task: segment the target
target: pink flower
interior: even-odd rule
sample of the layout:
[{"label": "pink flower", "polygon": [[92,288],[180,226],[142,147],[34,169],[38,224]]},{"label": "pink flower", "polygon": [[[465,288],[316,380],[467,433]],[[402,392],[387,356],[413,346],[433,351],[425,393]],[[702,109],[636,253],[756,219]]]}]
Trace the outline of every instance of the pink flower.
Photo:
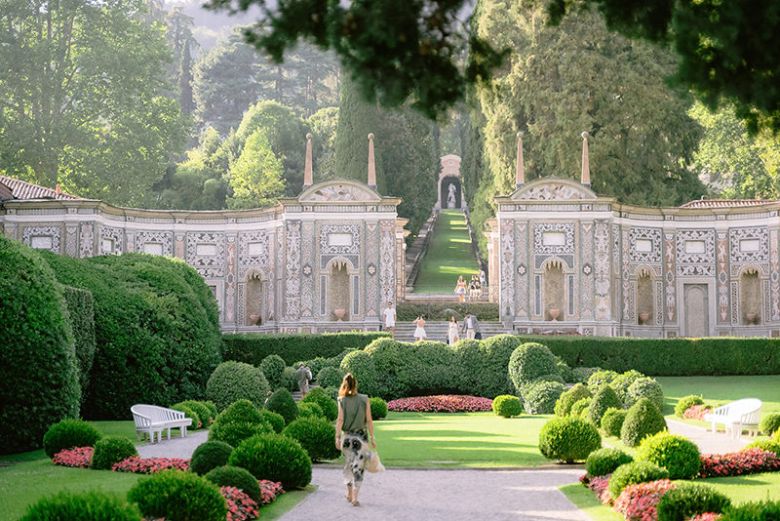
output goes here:
[{"label": "pink flower", "polygon": [[173,469],[185,471],[189,469],[189,460],[178,458],[141,458],[137,456],[133,456],[111,466],[113,471],[146,474],[151,474],[165,470]]},{"label": "pink flower", "polygon": [[230,487],[226,486],[219,489],[225,499],[228,507],[228,512],[226,517],[226,521],[247,521],[259,518],[259,505],[244,492],[235,487]]},{"label": "pink flower", "polygon": [[684,411],[683,416],[684,418],[688,419],[703,420],[705,414],[711,412],[712,408],[710,405],[693,405]]},{"label": "pink flower", "polygon": [[430,396],[406,398],[394,400],[388,403],[388,410],[396,412],[488,412],[492,410],[492,400],[486,398],[463,395],[440,395],[436,396]]},{"label": "pink flower", "polygon": [[734,476],[780,470],[780,460],[775,453],[757,448],[750,448],[739,452],[724,454],[706,454],[701,456],[701,467],[700,476],[704,478],[711,477]]},{"label": "pink flower", "polygon": [[614,506],[617,511],[624,515],[627,521],[657,521],[657,506],[664,494],[675,487],[669,479],[661,480],[627,486],[621,493],[615,502]]},{"label": "pink flower", "polygon": [[721,514],[708,512],[708,513],[699,514],[691,518],[690,521],[716,521],[721,518]]},{"label": "pink flower", "polygon": [[263,505],[268,504],[274,501],[278,495],[285,493],[280,482],[275,482],[267,480],[259,480],[259,484],[261,493],[261,502]]},{"label": "pink flower", "polygon": [[611,475],[602,476],[592,477],[589,479],[588,488],[594,492],[600,501],[604,504],[611,504],[611,497],[608,489],[609,481]]},{"label": "pink flower", "polygon": [[63,450],[54,455],[51,461],[55,464],[70,467],[85,468],[89,468],[94,450],[93,447],[81,447],[77,448]]}]

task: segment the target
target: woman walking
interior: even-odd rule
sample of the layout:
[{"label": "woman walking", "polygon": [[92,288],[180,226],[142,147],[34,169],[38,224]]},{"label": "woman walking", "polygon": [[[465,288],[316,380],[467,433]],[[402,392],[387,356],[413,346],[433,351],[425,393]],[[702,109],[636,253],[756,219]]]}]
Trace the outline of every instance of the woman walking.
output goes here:
[{"label": "woman walking", "polygon": [[424,328],[426,322],[420,314],[415,321],[416,329],[415,327],[414,336],[416,342],[421,342],[427,338],[427,334]]},{"label": "woman walking", "polygon": [[345,460],[345,464],[343,472],[346,489],[346,499],[354,506],[359,506],[358,495],[362,482],[367,463],[371,457],[371,448],[376,448],[370,405],[367,395],[357,393],[357,381],[351,373],[347,373],[344,377],[340,386],[338,402],[339,406],[336,424],[336,447],[343,453]]},{"label": "woman walking", "polygon": [[458,277],[456,285],[455,292],[458,297],[458,301],[462,303],[465,302],[466,292],[466,282],[462,275]]},{"label": "woman walking", "polygon": [[451,319],[448,324],[448,342],[450,346],[456,343],[460,340],[459,331],[459,326],[454,316],[451,316]]}]

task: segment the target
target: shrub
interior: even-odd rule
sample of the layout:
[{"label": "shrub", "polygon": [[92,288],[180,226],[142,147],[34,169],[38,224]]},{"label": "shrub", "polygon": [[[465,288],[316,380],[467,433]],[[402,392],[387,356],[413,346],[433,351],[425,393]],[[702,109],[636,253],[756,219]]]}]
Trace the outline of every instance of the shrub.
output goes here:
[{"label": "shrub", "polygon": [[290,366],[297,361],[309,360],[319,356],[330,357],[335,356],[350,348],[362,349],[378,338],[387,337],[389,333],[381,332],[346,332],[342,333],[309,335],[297,334],[264,334],[260,333],[238,334],[224,334],[224,351],[223,356],[225,360],[233,360],[248,363],[259,367],[264,358],[273,354],[281,356],[284,360],[286,365]]},{"label": "shrub", "polygon": [[775,453],[757,448],[746,448],[739,452],[723,454],[707,454],[702,456],[700,476],[704,478],[734,476],[780,470],[780,460]]},{"label": "shrub", "polygon": [[641,461],[648,461],[664,468],[668,471],[670,479],[693,479],[698,475],[701,465],[699,449],[696,444],[681,436],[662,431],[642,440],[636,454],[636,460]]},{"label": "shrub", "polygon": [[629,409],[621,430],[621,440],[627,445],[631,447],[637,446],[644,438],[666,429],[667,427],[664,417],[655,405],[647,399],[641,399]]},{"label": "shrub", "polygon": [[191,407],[178,403],[170,406],[169,408],[180,412],[184,413],[185,417],[192,420],[191,429],[196,430],[202,427],[203,423],[198,415]]},{"label": "shrub", "polygon": [[315,403],[320,406],[326,418],[330,421],[335,421],[338,415],[338,406],[336,401],[332,399],[324,389],[320,388],[314,388],[303,398],[302,403]]},{"label": "shrub", "polygon": [[312,402],[306,403],[300,402],[297,404],[298,410],[298,414],[297,418],[311,418],[313,417],[326,419],[321,407],[316,403]]},{"label": "shrub", "polygon": [[259,368],[241,362],[229,361],[220,364],[214,371],[208,381],[206,392],[208,398],[214,402],[221,411],[237,400],[246,399],[250,401],[256,406],[262,406],[270,390],[267,380]]},{"label": "shrub", "polygon": [[338,458],[340,451],[335,447],[334,440],[336,435],[334,426],[328,421],[322,418],[300,418],[290,423],[284,430],[282,434],[298,441],[307,453],[313,462]]},{"label": "shrub", "polygon": [[610,408],[605,411],[605,412],[601,420],[601,429],[609,436],[620,437],[622,426],[627,415],[627,411],[622,409]]},{"label": "shrub", "polygon": [[297,416],[297,406],[290,392],[285,389],[277,389],[270,397],[266,403],[266,408],[271,411],[281,415],[284,419],[286,424],[294,421]]},{"label": "shrub", "polygon": [[675,406],[675,416],[682,418],[686,410],[692,406],[697,405],[703,405],[704,403],[702,396],[697,395],[690,395],[680,398]]},{"label": "shrub", "polygon": [[763,415],[761,419],[759,424],[759,428],[761,432],[769,436],[771,436],[776,432],[780,431],[780,413],[768,413],[770,414]]},{"label": "shrub", "polygon": [[257,478],[281,482],[284,488],[289,490],[306,487],[311,480],[312,467],[311,460],[299,442],[287,436],[272,434],[267,434],[253,437],[242,442],[231,455],[229,464],[244,468]]},{"label": "shrub", "polygon": [[546,458],[569,463],[580,460],[584,460],[594,451],[601,447],[601,437],[593,425],[578,418],[566,417],[552,419],[543,426],[539,436],[539,449]]},{"label": "shrub", "polygon": [[615,510],[622,514],[628,520],[636,521],[657,520],[657,506],[661,499],[667,492],[675,487],[674,483],[666,478],[661,480],[653,481],[626,486],[614,503]]},{"label": "shrub", "polygon": [[95,443],[91,466],[93,469],[106,470],[110,470],[114,464],[119,462],[129,457],[138,455],[137,451],[132,441],[127,438],[121,437],[106,437],[99,440]]},{"label": "shrub", "polygon": [[61,283],[91,291],[93,297],[96,347],[89,385],[82,409],[83,416],[92,419],[123,419],[132,405],[140,403],[168,404],[204,394],[206,382],[219,361],[222,344],[217,304],[213,294],[197,271],[181,260],[135,253],[78,259],[42,252]]},{"label": "shrub", "polygon": [[286,366],[285,360],[277,354],[272,354],[265,357],[260,364],[260,368],[264,375],[271,389],[275,389],[281,386],[283,373]]},{"label": "shrub", "polygon": [[319,371],[316,376],[316,380],[321,387],[338,387],[341,383],[345,373],[337,367],[325,367]]},{"label": "shrub", "polygon": [[612,381],[607,384],[611,386],[616,393],[621,402],[628,405],[628,388],[638,379],[646,376],[638,371],[632,369],[616,376]]},{"label": "shrub", "polygon": [[405,398],[388,402],[388,410],[395,412],[484,412],[492,410],[492,399],[471,396],[453,395],[440,395],[438,396],[432,396]]},{"label": "shrub", "polygon": [[69,419],[65,419],[51,426],[46,432],[43,438],[43,445],[46,455],[51,458],[64,449],[71,449],[77,447],[93,447],[98,440],[102,437],[99,431],[89,423],[81,420]]},{"label": "shrub", "polygon": [[94,299],[90,291],[69,286],[61,286],[62,292],[65,301],[71,327],[73,333],[75,353],[78,366],[79,381],[82,394],[81,401],[85,399],[96,348],[94,309]]},{"label": "shrub", "polygon": [[216,418],[217,415],[216,408],[213,412],[210,407],[205,402],[193,400],[187,400],[176,404],[188,407],[197,415],[201,422],[203,427],[209,426]]},{"label": "shrub", "polygon": [[381,398],[377,397],[370,397],[369,402],[371,411],[371,415],[373,420],[380,420],[386,418],[388,413],[388,405],[386,401]]},{"label": "shrub", "polygon": [[60,520],[77,521],[141,521],[141,514],[134,505],[130,505],[115,495],[102,492],[92,491],[79,493],[67,492],[61,492],[53,496],[42,498],[30,506],[20,521],[56,521]]},{"label": "shrub", "polygon": [[221,441],[208,441],[198,446],[193,453],[190,462],[190,469],[198,475],[204,475],[213,469],[227,464],[229,457],[233,450],[233,447],[226,443]]},{"label": "shrub", "polygon": [[227,465],[223,465],[212,469],[205,475],[205,479],[220,487],[230,486],[240,489],[256,502],[261,502],[259,482],[253,475],[243,468]]},{"label": "shrub", "polygon": [[744,447],[743,450],[756,448],[760,449],[764,451],[773,452],[780,459],[780,442],[772,440],[757,440]]},{"label": "shrub", "polygon": [[745,503],[740,505],[731,507],[725,511],[719,521],[775,521],[780,518],[780,501],[767,501]]},{"label": "shrub", "polygon": [[570,416],[580,418],[587,414],[587,411],[593,398],[588,397],[575,401],[570,410]]},{"label": "shrub", "polygon": [[595,393],[588,409],[588,418],[594,425],[599,426],[603,415],[610,408],[622,408],[622,403],[615,390],[609,385],[603,385]]},{"label": "shrub", "polygon": [[233,447],[237,447],[242,441],[259,434],[272,433],[274,429],[266,423],[234,422],[224,423],[216,422],[209,431],[209,441],[221,441]]},{"label": "shrub", "polygon": [[252,402],[246,399],[241,399],[232,403],[217,416],[215,423],[222,424],[242,422],[258,424],[263,422],[263,415],[255,406]]},{"label": "shrub", "polygon": [[602,369],[598,367],[574,367],[572,370],[574,380],[578,383],[587,384],[588,380],[592,374]]},{"label": "shrub", "polygon": [[518,397],[511,395],[501,395],[493,399],[492,408],[494,413],[505,418],[510,418],[522,414],[523,410],[523,406]]},{"label": "shrub", "polygon": [[554,411],[556,415],[561,417],[569,415],[573,404],[582,399],[592,397],[591,393],[584,384],[579,383],[562,393],[555,405]]},{"label": "shrub", "polygon": [[271,426],[275,433],[281,433],[285,426],[285,422],[284,418],[279,414],[274,412],[267,409],[260,409],[261,416],[263,421]]},{"label": "shrub", "polygon": [[587,384],[588,388],[594,391],[604,385],[609,385],[620,375],[616,372],[611,370],[602,369],[592,373],[588,379]]},{"label": "shrub", "polygon": [[139,505],[142,514],[147,517],[156,518],[164,518],[168,521],[225,521],[227,514],[226,503],[218,488],[207,480],[192,473],[179,471],[165,471],[141,480],[128,491],[128,500]]},{"label": "shrub", "polygon": [[654,379],[647,377],[643,377],[635,380],[629,387],[627,391],[627,396],[624,401],[626,408],[631,406],[642,398],[648,398],[659,410],[663,410],[664,404],[664,395],[661,385]]},{"label": "shrub", "polygon": [[556,369],[557,374],[561,377],[564,383],[574,383],[578,382],[571,367],[559,356],[554,356]]},{"label": "shrub", "polygon": [[555,404],[565,390],[565,386],[561,383],[548,381],[541,381],[531,384],[523,388],[523,395],[524,409],[530,414],[550,414],[554,412]]},{"label": "shrub", "polygon": [[509,376],[513,384],[518,391],[525,385],[544,375],[553,374],[557,374],[556,363],[553,353],[545,346],[541,344],[533,342],[528,342],[517,347],[512,353],[510,357],[508,366]]},{"label": "shrub", "polygon": [[0,323],[2,327],[2,344],[0,348],[0,364],[3,374],[0,384],[0,437],[3,441],[0,447],[1,454],[25,451],[41,447],[43,436],[49,426],[65,418],[78,417],[81,395],[79,376],[72,329],[66,309],[66,304],[54,274],[37,252],[0,234]]},{"label": "shrub", "polygon": [[618,449],[612,448],[601,448],[590,453],[587,458],[585,466],[588,476],[604,476],[612,473],[620,466],[633,461],[633,457]]},{"label": "shrub", "polygon": [[732,503],[727,497],[710,486],[690,483],[680,483],[661,498],[657,508],[659,521],[685,521],[693,516],[709,512],[721,513]]},{"label": "shrub", "polygon": [[298,390],[297,375],[296,370],[292,367],[285,367],[282,375],[280,387],[288,390],[289,391],[293,392]]},{"label": "shrub", "polygon": [[635,461],[619,466],[612,474],[609,484],[609,490],[613,499],[618,498],[625,487],[629,485],[665,479],[669,479],[668,471],[652,463],[644,461]]}]

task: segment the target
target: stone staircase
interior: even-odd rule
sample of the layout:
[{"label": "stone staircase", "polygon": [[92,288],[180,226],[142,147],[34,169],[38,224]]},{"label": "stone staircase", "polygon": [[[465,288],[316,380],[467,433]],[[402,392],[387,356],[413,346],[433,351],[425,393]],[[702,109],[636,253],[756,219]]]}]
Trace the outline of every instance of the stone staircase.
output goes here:
[{"label": "stone staircase", "polygon": [[[429,340],[433,340],[447,343],[448,322],[443,321],[427,321],[425,328]],[[482,334],[482,338],[484,339],[501,334],[511,333],[511,331],[506,329],[501,322],[484,322],[480,321],[480,327]],[[414,342],[414,335],[415,325],[410,322],[397,323],[395,338],[400,341],[409,342]]]}]

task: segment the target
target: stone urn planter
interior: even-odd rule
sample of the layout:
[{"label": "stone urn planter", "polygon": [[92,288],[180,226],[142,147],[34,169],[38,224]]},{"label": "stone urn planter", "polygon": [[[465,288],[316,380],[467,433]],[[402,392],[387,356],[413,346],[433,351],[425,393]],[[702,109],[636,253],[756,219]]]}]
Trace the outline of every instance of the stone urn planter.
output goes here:
[{"label": "stone urn planter", "polygon": [[556,307],[550,307],[548,311],[550,318],[551,321],[557,321],[560,315],[560,309]]},{"label": "stone urn planter", "polygon": [[746,315],[746,320],[747,324],[749,324],[754,325],[758,323],[758,314],[755,312],[747,312]]},{"label": "stone urn planter", "polygon": [[650,317],[650,313],[646,311],[643,311],[639,313],[639,318],[640,324],[641,324],[645,325],[649,323]]},{"label": "stone urn planter", "polygon": [[259,314],[251,314],[249,315],[250,323],[253,325],[259,325],[261,319],[261,315]]},{"label": "stone urn planter", "polygon": [[335,316],[337,321],[343,321],[344,318],[346,314],[346,309],[344,308],[337,308],[333,310],[334,316]]}]

